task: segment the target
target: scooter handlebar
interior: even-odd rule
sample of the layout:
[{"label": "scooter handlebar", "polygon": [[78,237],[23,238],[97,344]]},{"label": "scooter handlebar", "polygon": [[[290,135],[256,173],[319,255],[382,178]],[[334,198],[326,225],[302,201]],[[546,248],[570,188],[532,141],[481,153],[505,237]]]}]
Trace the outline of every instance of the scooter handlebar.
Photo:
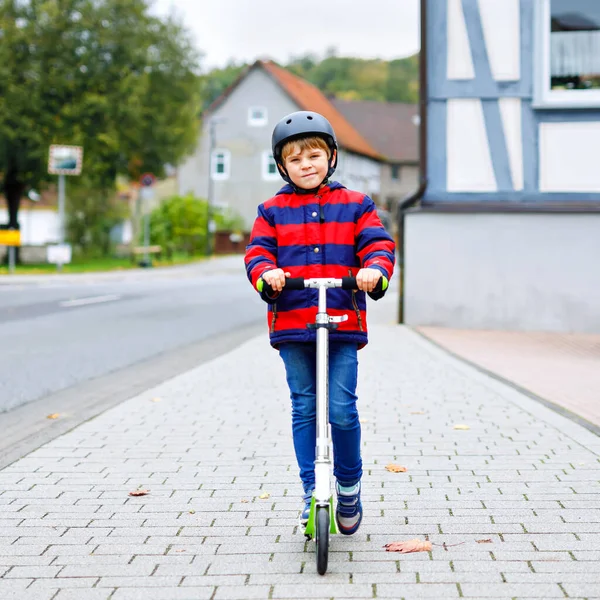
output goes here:
[{"label": "scooter handlebar", "polygon": [[[286,282],[282,291],[291,290],[302,290],[306,287],[304,278],[298,277],[294,278],[286,278]],[[356,279],[355,276],[341,277],[341,288],[347,290],[358,290]],[[258,283],[257,288],[259,292],[265,292],[270,296],[275,296],[275,290],[265,281],[261,278]],[[389,281],[384,275],[378,280],[377,284],[372,293],[378,293],[387,289]]]}]

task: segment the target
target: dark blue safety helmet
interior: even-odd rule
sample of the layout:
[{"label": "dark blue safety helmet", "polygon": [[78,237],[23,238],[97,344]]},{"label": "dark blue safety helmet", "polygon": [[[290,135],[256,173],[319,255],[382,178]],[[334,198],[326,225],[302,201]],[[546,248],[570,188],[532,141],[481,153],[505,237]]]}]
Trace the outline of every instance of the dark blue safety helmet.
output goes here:
[{"label": "dark blue safety helmet", "polygon": [[285,144],[296,139],[315,136],[323,138],[329,147],[331,152],[329,163],[329,168],[326,179],[332,175],[337,166],[337,152],[338,146],[334,130],[329,121],[321,114],[311,111],[297,111],[282,118],[274,128],[272,136],[272,151],[275,162],[283,169],[282,176],[287,182],[291,183],[282,161],[282,149]]}]

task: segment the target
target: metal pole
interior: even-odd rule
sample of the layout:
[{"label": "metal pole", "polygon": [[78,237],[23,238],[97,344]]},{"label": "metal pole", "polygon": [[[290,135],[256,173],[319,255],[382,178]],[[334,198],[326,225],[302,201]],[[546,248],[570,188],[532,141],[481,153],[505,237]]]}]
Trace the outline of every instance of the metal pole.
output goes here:
[{"label": "metal pole", "polygon": [[59,243],[63,245],[65,238],[65,175],[60,174],[58,178],[58,198],[59,220]]},{"label": "metal pole", "polygon": [[[316,459],[329,459],[329,447],[327,443],[327,437],[329,424],[328,411],[328,394],[329,390],[328,381],[329,341],[329,332],[327,328],[320,326],[317,330],[317,361],[316,370],[317,374],[316,407],[316,418],[317,440]],[[318,287],[318,313],[321,318],[327,319],[326,296],[327,289],[324,285]]]},{"label": "metal pole", "polygon": [[144,202],[145,206],[144,225],[144,245],[145,249],[144,262],[144,266],[148,267],[151,265],[150,260],[150,255],[148,250],[150,242],[150,226],[149,193]]},{"label": "metal pole", "polygon": [[9,271],[11,274],[14,273],[15,269],[15,254],[16,254],[14,246],[9,246],[8,249],[8,261]]},{"label": "metal pole", "polygon": [[212,156],[216,143],[215,128],[216,122],[211,118],[209,122],[209,138],[208,181],[207,204],[206,242],[206,255],[208,256],[212,255],[211,233],[211,219],[212,215],[211,206],[214,191],[214,186],[212,168]]},{"label": "metal pole", "polygon": [[[64,245],[66,228],[65,223],[65,188],[66,184],[65,175],[60,174],[58,178],[58,198],[59,220],[59,243]],[[63,266],[61,263],[57,263],[57,270],[61,271]]]}]

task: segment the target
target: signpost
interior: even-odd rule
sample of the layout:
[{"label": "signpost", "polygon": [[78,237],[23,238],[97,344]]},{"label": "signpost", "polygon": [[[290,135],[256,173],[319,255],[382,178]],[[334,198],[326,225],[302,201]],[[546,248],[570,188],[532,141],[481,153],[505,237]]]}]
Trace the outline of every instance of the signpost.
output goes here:
[{"label": "signpost", "polygon": [[14,273],[15,267],[15,248],[21,245],[20,231],[15,229],[9,229],[5,230],[0,230],[0,246],[8,246],[8,265],[10,273]]},{"label": "signpost", "polygon": [[[55,251],[48,248],[47,255],[48,262],[55,262],[59,271],[61,270],[63,264],[68,264],[71,260],[71,246],[65,243],[65,233],[66,229],[65,224],[65,176],[77,176],[81,174],[83,155],[83,147],[79,146],[59,145],[50,145],[48,173],[58,175],[58,197],[59,219],[59,243]],[[64,247],[68,245],[68,249]]]}]

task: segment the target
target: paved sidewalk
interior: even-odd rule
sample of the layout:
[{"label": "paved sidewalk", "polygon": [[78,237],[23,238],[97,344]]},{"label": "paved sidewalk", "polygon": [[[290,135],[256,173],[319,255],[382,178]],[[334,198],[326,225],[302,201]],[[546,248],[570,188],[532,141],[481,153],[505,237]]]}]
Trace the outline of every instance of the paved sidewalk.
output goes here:
[{"label": "paved sidewalk", "polygon": [[[296,531],[300,492],[290,432],[289,407],[282,363],[263,335],[233,351],[131,399],[48,444],[0,472],[0,598],[24,600],[165,600],[405,598],[600,598],[600,438],[548,408],[451,357],[410,330],[386,322],[372,327],[371,344],[360,353],[360,400],[364,445],[364,524],[354,537],[332,537],[329,572],[322,578],[315,573],[313,544]],[[416,537],[433,541],[433,552],[403,555],[384,551],[384,544]],[[390,473],[384,468],[391,461],[408,467],[407,473]],[[130,497],[128,493],[141,487],[151,491],[147,496]],[[470,426],[467,430],[454,430],[456,423]]]},{"label": "paved sidewalk", "polygon": [[503,378],[540,397],[581,417],[600,429],[600,335],[586,334],[570,334],[535,332],[521,332],[466,330],[436,327],[418,327],[419,332],[455,354]]}]

